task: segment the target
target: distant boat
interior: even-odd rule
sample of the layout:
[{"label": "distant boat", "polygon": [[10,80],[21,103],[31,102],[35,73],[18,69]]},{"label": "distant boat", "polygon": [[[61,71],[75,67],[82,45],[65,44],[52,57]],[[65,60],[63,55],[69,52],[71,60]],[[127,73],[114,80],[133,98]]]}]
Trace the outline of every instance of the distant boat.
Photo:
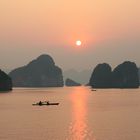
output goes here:
[{"label": "distant boat", "polygon": [[90,91],[98,91],[94,89],[93,89]]},{"label": "distant boat", "polygon": [[48,102],[44,103],[44,102],[40,104],[40,103],[31,104],[34,106],[37,105],[39,106],[50,105],[59,105],[59,103],[50,103]]}]

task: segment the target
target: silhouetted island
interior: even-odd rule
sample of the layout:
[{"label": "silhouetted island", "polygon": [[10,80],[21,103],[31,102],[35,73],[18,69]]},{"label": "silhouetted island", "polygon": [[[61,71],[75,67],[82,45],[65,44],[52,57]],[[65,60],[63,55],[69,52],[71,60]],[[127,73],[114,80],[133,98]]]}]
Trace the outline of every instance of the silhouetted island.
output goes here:
[{"label": "silhouetted island", "polygon": [[81,84],[74,81],[68,78],[65,80],[65,85],[68,86],[81,86]]},{"label": "silhouetted island", "polygon": [[89,84],[90,85],[96,88],[107,88],[111,87],[112,82],[111,84],[112,71],[111,68],[109,64],[104,63],[102,64],[98,64],[95,68],[91,76]]},{"label": "silhouetted island", "polygon": [[63,73],[64,78],[66,81],[67,77],[69,77],[75,81],[84,85],[88,83],[90,77],[92,72],[92,70],[85,69],[80,71],[78,71],[74,69],[68,69],[70,70],[65,70]]},{"label": "silhouetted island", "polygon": [[62,70],[57,66],[56,67],[55,63],[52,58],[48,55],[41,55],[36,59],[32,61],[27,65],[16,69],[10,72],[9,75],[12,78],[13,82],[13,86],[18,87],[62,87],[64,85],[63,82]]},{"label": "silhouetted island", "polygon": [[[139,80],[140,82],[140,67],[139,69]],[[140,83],[139,83],[139,84],[140,84]]]},{"label": "silhouetted island", "polygon": [[0,70],[0,91],[8,91],[12,90],[12,81],[10,77],[4,72]]},{"label": "silhouetted island", "polygon": [[138,88],[139,86],[138,68],[137,68],[136,64],[132,62],[127,61],[119,65],[112,71],[112,70],[110,65],[105,63],[101,64],[98,64],[95,68],[91,76],[89,83],[89,85],[95,88]]}]

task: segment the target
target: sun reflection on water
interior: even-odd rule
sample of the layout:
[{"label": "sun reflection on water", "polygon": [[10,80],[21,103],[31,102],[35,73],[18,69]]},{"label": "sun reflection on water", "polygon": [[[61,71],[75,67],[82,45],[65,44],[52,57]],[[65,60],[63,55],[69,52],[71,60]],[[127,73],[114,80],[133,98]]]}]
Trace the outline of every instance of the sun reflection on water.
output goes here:
[{"label": "sun reflection on water", "polygon": [[89,139],[96,140],[93,138],[93,134],[92,132],[88,126],[88,119],[87,121],[88,110],[87,106],[88,96],[87,90],[81,87],[77,88],[75,88],[70,95],[70,97],[72,104],[72,121],[69,128],[70,138],[72,140],[85,140]]}]

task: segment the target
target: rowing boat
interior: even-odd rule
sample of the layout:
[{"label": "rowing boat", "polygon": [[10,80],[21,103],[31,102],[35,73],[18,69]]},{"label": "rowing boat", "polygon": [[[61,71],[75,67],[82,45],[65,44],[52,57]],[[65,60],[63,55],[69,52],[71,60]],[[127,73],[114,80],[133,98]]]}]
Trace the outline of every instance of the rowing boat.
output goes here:
[{"label": "rowing boat", "polygon": [[34,103],[36,104],[31,104],[35,106],[35,105],[39,106],[50,105],[59,105],[59,103],[44,103],[40,104],[38,103]]}]

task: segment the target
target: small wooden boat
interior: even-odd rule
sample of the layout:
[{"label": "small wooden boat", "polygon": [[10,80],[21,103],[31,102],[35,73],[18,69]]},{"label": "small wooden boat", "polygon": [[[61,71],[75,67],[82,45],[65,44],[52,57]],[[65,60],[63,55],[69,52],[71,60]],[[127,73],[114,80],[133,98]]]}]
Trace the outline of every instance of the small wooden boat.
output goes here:
[{"label": "small wooden boat", "polygon": [[41,106],[48,105],[46,106],[51,105],[59,105],[59,103],[44,103],[38,104],[40,103],[31,104],[34,106]]}]

